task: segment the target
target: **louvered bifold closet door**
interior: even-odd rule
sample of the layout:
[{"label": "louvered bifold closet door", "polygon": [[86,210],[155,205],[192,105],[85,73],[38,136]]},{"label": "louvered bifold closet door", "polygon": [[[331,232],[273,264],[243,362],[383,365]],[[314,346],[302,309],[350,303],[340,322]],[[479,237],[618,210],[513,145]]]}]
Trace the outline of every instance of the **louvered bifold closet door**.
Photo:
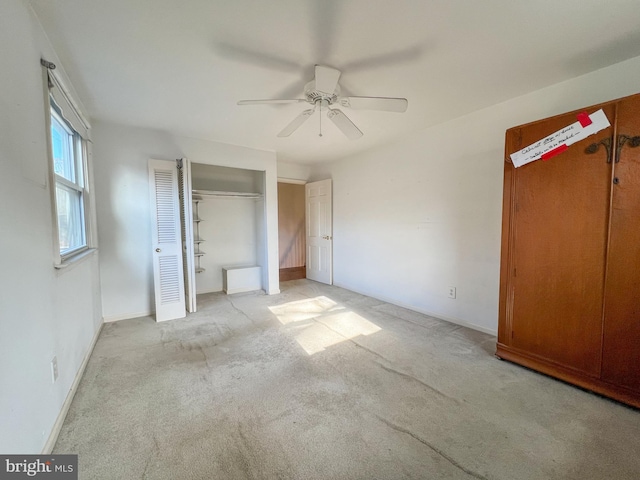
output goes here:
[{"label": "louvered bifold closet door", "polygon": [[153,220],[152,237],[152,246],[156,316],[157,321],[170,320],[186,316],[182,254],[182,246],[178,189],[178,171],[175,161],[149,160],[151,214]]}]

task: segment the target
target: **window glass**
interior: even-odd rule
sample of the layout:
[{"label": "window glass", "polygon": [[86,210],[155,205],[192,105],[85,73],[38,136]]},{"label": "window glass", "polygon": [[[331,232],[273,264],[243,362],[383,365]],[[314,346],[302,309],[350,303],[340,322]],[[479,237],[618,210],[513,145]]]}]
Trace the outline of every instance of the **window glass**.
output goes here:
[{"label": "window glass", "polygon": [[56,187],[56,193],[58,220],[60,251],[62,255],[85,246],[85,233],[82,194],[74,189],[58,184]]},{"label": "window glass", "polygon": [[73,132],[69,131],[57,117],[57,115],[52,115],[51,128],[53,157],[54,165],[54,172],[72,182],[76,181],[74,152],[73,145]]},{"label": "window glass", "polygon": [[87,247],[86,224],[84,206],[84,196],[83,167],[84,160],[83,156],[82,139],[78,133],[73,130],[52,104],[51,113],[51,139],[55,187],[59,249],[61,257],[65,258]]}]

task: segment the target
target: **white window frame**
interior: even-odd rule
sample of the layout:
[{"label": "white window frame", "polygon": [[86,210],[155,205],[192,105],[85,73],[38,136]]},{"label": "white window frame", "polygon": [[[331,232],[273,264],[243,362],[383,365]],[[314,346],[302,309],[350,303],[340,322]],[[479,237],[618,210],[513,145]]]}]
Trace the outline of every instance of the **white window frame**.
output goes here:
[{"label": "white window frame", "polygon": [[[91,153],[88,124],[58,77],[49,70],[43,67],[43,78],[45,105],[45,123],[47,138],[49,173],[49,187],[51,199],[53,249],[54,267],[58,269],[65,268],[92,254],[97,249],[95,212],[92,188],[92,180],[90,166],[90,157]],[[84,244],[77,248],[61,253],[57,200],[57,185],[79,192],[81,196],[81,214],[84,226]],[[73,156],[75,171],[75,181],[73,182],[55,173],[51,127],[53,116],[73,137]]]}]

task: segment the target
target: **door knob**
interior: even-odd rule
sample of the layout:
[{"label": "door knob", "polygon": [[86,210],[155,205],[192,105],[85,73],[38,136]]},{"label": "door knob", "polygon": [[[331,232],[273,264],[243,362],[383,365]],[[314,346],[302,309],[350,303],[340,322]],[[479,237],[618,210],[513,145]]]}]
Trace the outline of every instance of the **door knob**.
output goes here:
[{"label": "door knob", "polygon": [[160,248],[156,248],[155,251],[159,253],[161,252],[161,249]]}]

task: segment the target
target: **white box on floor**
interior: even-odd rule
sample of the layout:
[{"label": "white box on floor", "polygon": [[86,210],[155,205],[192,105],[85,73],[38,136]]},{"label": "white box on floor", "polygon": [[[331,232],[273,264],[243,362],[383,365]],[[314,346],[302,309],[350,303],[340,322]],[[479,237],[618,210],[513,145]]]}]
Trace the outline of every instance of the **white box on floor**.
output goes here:
[{"label": "white box on floor", "polygon": [[257,266],[250,266],[246,267],[226,267],[222,269],[223,275],[223,289],[225,293],[230,294],[253,291],[262,289],[261,274],[261,267]]}]

